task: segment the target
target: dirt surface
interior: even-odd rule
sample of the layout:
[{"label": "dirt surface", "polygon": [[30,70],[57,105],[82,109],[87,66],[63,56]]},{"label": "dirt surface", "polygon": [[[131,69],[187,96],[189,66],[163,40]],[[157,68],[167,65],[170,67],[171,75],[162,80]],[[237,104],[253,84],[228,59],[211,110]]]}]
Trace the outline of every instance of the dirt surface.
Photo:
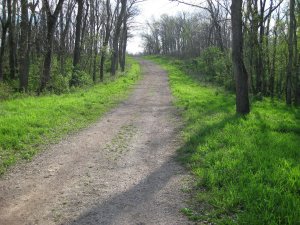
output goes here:
[{"label": "dirt surface", "polygon": [[55,224],[85,225],[90,224],[146,225],[151,224],[190,224],[187,220],[179,211],[185,204],[186,197],[182,190],[188,183],[189,177],[181,166],[175,161],[176,151],[180,146],[179,130],[181,125],[175,110],[171,103],[171,97],[166,73],[157,66],[147,61],[141,61],[144,77],[136,86],[130,97],[92,126],[66,138],[59,143],[51,146],[28,163],[22,163],[15,167],[0,179],[0,225],[38,224],[42,225]]}]

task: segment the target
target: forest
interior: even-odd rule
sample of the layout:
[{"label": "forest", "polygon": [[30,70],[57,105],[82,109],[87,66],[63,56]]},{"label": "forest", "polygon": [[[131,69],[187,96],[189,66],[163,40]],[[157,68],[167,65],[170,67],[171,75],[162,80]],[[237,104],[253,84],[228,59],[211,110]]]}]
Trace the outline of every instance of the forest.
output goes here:
[{"label": "forest", "polygon": [[246,87],[254,98],[270,97],[276,99],[285,100],[287,105],[300,105],[300,72],[299,35],[300,5],[298,1],[268,0],[252,0],[246,1],[236,10],[243,13],[234,19],[230,19],[234,16],[231,1],[225,0],[218,1],[208,0],[198,4],[193,1],[181,1],[173,0],[173,2],[189,5],[197,9],[194,13],[183,12],[175,16],[164,15],[160,18],[148,21],[146,31],[142,34],[144,42],[144,49],[147,54],[171,56],[181,59],[186,59],[185,68],[204,81],[208,81],[234,91],[236,87],[233,72],[231,40],[234,44],[239,41],[233,39],[238,30],[234,26],[234,22],[241,18],[242,28],[242,39],[243,43],[240,49],[244,73],[247,78]]},{"label": "forest", "polygon": [[0,225],[34,224],[103,225],[162,224],[178,225],[195,224],[250,224],[291,225],[300,224],[300,16],[300,0],[0,0]]},{"label": "forest", "polygon": [[15,92],[34,93],[52,92],[57,94],[68,92],[70,88],[90,85],[97,82],[103,82],[105,74],[115,75],[120,67],[121,72],[125,72],[126,50],[128,37],[133,18],[138,15],[137,0],[102,1],[98,0],[61,0],[57,1],[41,0],[2,0],[1,5],[1,36],[0,59],[0,98],[5,99]]}]

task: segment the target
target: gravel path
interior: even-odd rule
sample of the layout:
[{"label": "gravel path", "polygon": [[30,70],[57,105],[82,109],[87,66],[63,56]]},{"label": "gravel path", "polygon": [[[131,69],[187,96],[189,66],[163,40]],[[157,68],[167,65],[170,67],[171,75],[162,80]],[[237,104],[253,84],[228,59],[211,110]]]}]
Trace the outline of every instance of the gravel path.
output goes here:
[{"label": "gravel path", "polygon": [[171,225],[182,224],[190,224],[179,211],[185,204],[186,195],[180,190],[187,186],[189,177],[182,167],[175,161],[176,151],[180,146],[179,130],[181,125],[175,110],[172,105],[167,75],[162,69],[148,61],[141,61],[144,77],[135,87],[129,99],[120,104],[117,108],[108,113],[92,126],[66,138],[59,143],[51,146],[28,163],[22,163],[15,167],[0,179],[0,225],[29,225],[33,224],[48,225],[57,224],[84,225],[91,224],[95,225],[104,224],[132,225],[165,224]]}]

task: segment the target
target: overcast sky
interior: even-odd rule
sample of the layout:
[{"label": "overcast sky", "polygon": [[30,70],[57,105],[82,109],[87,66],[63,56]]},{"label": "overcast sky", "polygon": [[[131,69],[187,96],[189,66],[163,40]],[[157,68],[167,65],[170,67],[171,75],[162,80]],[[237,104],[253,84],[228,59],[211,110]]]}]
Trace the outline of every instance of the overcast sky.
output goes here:
[{"label": "overcast sky", "polygon": [[173,15],[179,12],[185,11],[189,11],[194,10],[193,8],[186,6],[182,5],[178,5],[178,3],[173,3],[168,0],[148,0],[144,2],[139,4],[140,11],[141,11],[139,16],[135,19],[136,22],[134,27],[131,32],[134,36],[134,37],[129,40],[128,45],[127,51],[130,53],[135,53],[142,52],[143,50],[142,45],[142,41],[140,35],[144,26],[145,26],[146,21],[150,21],[152,17],[157,18],[164,14]]}]

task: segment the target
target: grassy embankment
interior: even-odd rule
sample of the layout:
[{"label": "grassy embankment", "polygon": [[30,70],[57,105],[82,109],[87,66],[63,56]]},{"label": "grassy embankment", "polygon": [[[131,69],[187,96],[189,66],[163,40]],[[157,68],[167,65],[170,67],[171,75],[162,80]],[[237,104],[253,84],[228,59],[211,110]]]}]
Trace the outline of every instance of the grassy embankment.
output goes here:
[{"label": "grassy embankment", "polygon": [[108,81],[102,84],[98,84],[90,88],[86,89],[77,90],[73,93],[60,95],[51,95],[40,97],[28,97],[11,100],[7,100],[0,103],[0,174],[4,173],[6,168],[20,159],[29,159],[41,149],[41,147],[58,139],[69,133],[84,127],[93,122],[127,96],[129,92],[129,88],[137,81],[140,75],[140,68],[139,64],[131,59],[127,70],[125,74],[118,77],[114,80]]},{"label": "grassy embankment", "polygon": [[182,114],[186,124],[184,132],[185,145],[180,149],[179,154],[182,161],[193,173],[196,178],[195,188],[192,192],[194,210],[186,209],[181,210],[192,219],[203,221],[209,221],[219,224],[300,224],[300,110],[295,108],[289,108],[283,103],[277,101],[273,102],[269,99],[253,102],[251,113],[245,117],[240,117],[235,114],[235,102],[234,95],[213,87],[202,84],[184,73],[180,68],[180,61],[174,62],[173,60],[157,57],[147,57],[162,65],[168,71],[173,95],[177,98],[175,105],[182,109]]}]

